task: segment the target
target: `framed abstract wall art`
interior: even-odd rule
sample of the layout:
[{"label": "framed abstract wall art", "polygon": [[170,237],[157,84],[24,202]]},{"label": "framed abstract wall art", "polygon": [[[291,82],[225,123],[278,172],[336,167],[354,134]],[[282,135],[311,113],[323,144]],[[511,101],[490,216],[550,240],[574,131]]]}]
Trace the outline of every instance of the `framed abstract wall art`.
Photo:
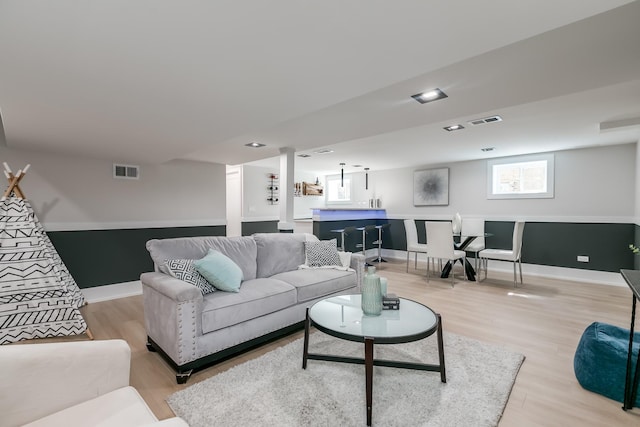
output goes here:
[{"label": "framed abstract wall art", "polygon": [[414,171],[414,206],[447,206],[449,203],[449,168],[440,168],[436,169]]}]

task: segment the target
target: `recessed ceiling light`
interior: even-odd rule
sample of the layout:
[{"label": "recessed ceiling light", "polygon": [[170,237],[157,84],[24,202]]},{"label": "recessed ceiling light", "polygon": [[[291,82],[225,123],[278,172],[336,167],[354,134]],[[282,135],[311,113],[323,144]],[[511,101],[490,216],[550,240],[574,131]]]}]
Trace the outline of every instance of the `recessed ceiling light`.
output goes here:
[{"label": "recessed ceiling light", "polygon": [[357,165],[352,165],[352,167],[354,167],[358,168],[362,167],[362,165],[356,164]]},{"label": "recessed ceiling light", "polygon": [[316,151],[313,153],[320,154],[326,154],[331,153],[334,151],[330,149],[321,149]]},{"label": "recessed ceiling light", "polygon": [[457,124],[455,125],[447,126],[442,129],[444,129],[448,131],[452,131],[464,129],[464,126],[460,125],[461,124]]},{"label": "recessed ceiling light", "polygon": [[312,156],[309,154],[298,154],[298,157],[307,158]]},{"label": "recessed ceiling light", "polygon": [[256,142],[252,142],[244,145],[250,147],[255,148],[263,147],[266,145],[261,143]]},{"label": "recessed ceiling light", "polygon": [[494,150],[494,147],[484,147],[486,148],[481,148],[481,151],[485,152],[489,152]]},{"label": "recessed ceiling light", "polygon": [[412,96],[415,100],[423,104],[429,102],[441,99],[448,97],[445,93],[438,88],[436,88],[431,90],[421,93],[413,95]]}]

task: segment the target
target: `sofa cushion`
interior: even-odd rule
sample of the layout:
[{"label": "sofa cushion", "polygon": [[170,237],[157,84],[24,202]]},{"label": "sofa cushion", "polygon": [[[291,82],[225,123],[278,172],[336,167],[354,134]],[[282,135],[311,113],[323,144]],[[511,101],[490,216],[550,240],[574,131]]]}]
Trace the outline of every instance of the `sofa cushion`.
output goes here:
[{"label": "sofa cushion", "polygon": [[190,259],[170,259],[165,262],[165,267],[171,276],[195,286],[200,289],[203,295],[211,293],[215,291],[215,289],[196,269],[194,265],[194,260]]},{"label": "sofa cushion", "polygon": [[157,421],[157,419],[136,390],[132,387],[128,386],[113,391],[50,415],[27,425],[31,427],[42,426],[63,426],[67,427],[80,426],[112,426],[117,427],[138,426],[152,423]]},{"label": "sofa cushion", "polygon": [[248,236],[238,237],[212,236],[205,236],[201,237],[191,237],[167,239],[156,239],[150,240],[146,243],[146,247],[150,254],[152,259],[156,266],[161,266],[165,260],[170,259],[184,258],[189,259],[201,259],[207,254],[209,249],[214,249],[222,253],[231,259],[242,269],[244,280],[247,280],[256,278],[256,256],[257,254],[256,243],[253,238]]},{"label": "sofa cushion", "polygon": [[272,279],[277,279],[293,286],[297,289],[297,301],[302,302],[307,301],[356,286],[356,273],[353,271],[348,271],[332,269],[319,268],[317,269],[303,269],[282,273],[272,276]]},{"label": "sofa cushion", "polygon": [[202,322],[202,329],[205,334],[280,310],[296,304],[296,291],[293,286],[282,281],[269,278],[261,278],[244,281],[240,293],[215,292],[206,296],[203,303]]},{"label": "sofa cushion", "polygon": [[269,277],[276,274],[297,269],[298,266],[305,263],[305,248],[304,243],[307,237],[302,233],[256,233],[253,236],[257,246],[257,268],[256,277],[261,278]]},{"label": "sofa cushion", "polygon": [[338,255],[336,239],[329,240],[319,241],[316,242],[306,241],[305,246],[306,262],[308,266],[315,267],[336,265],[341,266],[342,264],[339,255]]},{"label": "sofa cushion", "polygon": [[229,292],[239,292],[240,287],[243,277],[242,271],[231,259],[215,249],[210,249],[207,255],[203,258],[194,262],[195,269],[212,285],[217,289]]}]

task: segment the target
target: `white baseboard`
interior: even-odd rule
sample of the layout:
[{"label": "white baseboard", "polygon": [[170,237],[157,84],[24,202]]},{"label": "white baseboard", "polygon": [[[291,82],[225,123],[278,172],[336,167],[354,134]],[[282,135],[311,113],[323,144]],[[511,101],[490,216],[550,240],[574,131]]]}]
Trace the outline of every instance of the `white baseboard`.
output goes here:
[{"label": "white baseboard", "polygon": [[[531,264],[526,264],[522,263],[522,269],[523,275],[533,276],[564,280],[625,287],[627,286],[620,273],[598,271]],[[513,270],[513,264],[509,262],[490,260],[488,267],[490,276],[492,270],[503,273],[512,274]],[[383,258],[388,258],[402,261],[406,261],[407,255],[406,251],[382,249],[382,254]],[[367,250],[367,257],[377,255],[377,250]],[[424,254],[419,254],[417,257],[425,263],[426,258]],[[410,262],[413,262],[414,256],[412,253]]]},{"label": "white baseboard", "polygon": [[81,289],[87,303],[93,303],[142,294],[142,286],[140,280],[136,281],[126,282]]}]

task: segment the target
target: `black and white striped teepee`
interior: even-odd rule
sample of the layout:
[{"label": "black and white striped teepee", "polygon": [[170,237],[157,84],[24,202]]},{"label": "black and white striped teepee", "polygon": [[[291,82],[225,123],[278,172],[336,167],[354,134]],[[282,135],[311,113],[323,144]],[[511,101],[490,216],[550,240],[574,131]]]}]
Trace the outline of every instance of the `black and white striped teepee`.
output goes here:
[{"label": "black and white striped teepee", "polygon": [[17,185],[27,168],[14,176],[5,163],[5,173],[10,182],[10,186],[0,201],[0,345],[27,339],[74,335],[89,332],[79,309],[84,303],[84,297],[51,242],[31,207]]}]

